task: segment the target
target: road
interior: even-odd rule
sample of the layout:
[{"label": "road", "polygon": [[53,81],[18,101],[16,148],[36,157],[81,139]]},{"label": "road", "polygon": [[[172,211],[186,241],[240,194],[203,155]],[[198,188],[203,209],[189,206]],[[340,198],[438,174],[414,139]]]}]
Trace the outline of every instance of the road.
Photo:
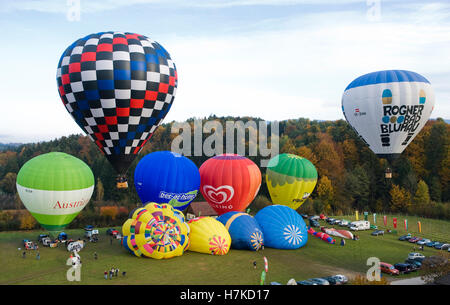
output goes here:
[{"label": "road", "polygon": [[413,277],[415,278],[411,278],[402,280],[396,280],[389,283],[392,285],[424,285],[427,283],[424,281],[419,277]]}]

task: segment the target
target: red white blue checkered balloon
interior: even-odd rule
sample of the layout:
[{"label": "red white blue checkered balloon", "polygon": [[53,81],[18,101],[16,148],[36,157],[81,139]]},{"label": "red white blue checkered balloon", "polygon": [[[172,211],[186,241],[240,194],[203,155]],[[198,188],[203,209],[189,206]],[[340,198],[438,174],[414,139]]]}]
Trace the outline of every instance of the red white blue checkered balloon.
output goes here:
[{"label": "red white blue checkered balloon", "polygon": [[158,43],[142,35],[123,32],[103,32],[89,35],[76,41],[65,50],[60,59],[57,70],[57,82],[59,93],[63,103],[76,122],[89,137],[102,151],[119,174],[124,174],[135,157],[155,131],[171,108],[176,92],[178,78],[175,65],[167,51]]}]

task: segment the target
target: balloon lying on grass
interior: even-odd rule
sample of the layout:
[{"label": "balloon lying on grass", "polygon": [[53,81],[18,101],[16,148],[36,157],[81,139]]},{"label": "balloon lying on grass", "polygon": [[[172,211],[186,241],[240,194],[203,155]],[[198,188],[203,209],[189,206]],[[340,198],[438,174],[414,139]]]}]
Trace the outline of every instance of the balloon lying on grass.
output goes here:
[{"label": "balloon lying on grass", "polygon": [[134,181],[136,190],[141,200],[144,204],[148,202],[164,203],[168,203],[178,210],[184,210],[197,195],[200,184],[200,175],[197,166],[189,159],[177,153],[166,151],[159,151],[148,154],[140,160],[136,167],[134,174]]},{"label": "balloon lying on grass", "polygon": [[350,231],[346,230],[339,230],[332,228],[326,228],[322,227],[321,230],[322,231],[327,234],[332,236],[341,237],[339,238],[353,239],[353,235]]},{"label": "balloon lying on grass", "polygon": [[315,167],[308,159],[292,154],[280,154],[269,161],[266,173],[266,180],[268,189],[273,203],[276,204],[286,205],[295,210],[302,205],[312,192],[317,182],[318,173]]},{"label": "balloon lying on grass", "polygon": [[232,211],[221,215],[216,219],[224,225],[230,234],[231,238],[231,247],[235,249],[242,249],[251,250],[255,251],[260,249],[264,242],[264,239],[262,231],[259,225],[255,219],[250,215],[242,212],[238,212]]},{"label": "balloon lying on grass", "polygon": [[192,219],[188,222],[190,229],[190,241],[189,250],[191,251],[216,255],[224,255],[228,253],[231,245],[231,236],[223,224],[212,217],[199,217]]},{"label": "balloon lying on grass", "polygon": [[210,158],[200,166],[201,185],[200,189],[203,196],[219,215],[231,211],[244,211],[257,195],[261,184],[261,173],[258,167],[254,162],[247,158],[236,154],[224,154]]},{"label": "balloon lying on grass", "polygon": [[133,160],[153,134],[171,108],[176,92],[178,78],[175,65],[167,51],[158,43],[142,35],[124,32],[102,32],[89,35],[74,42],[64,51],[59,61],[57,71],[57,84],[60,97],[66,109],[80,127],[105,155],[108,160],[119,175],[123,177]]},{"label": "balloon lying on grass", "polygon": [[327,234],[323,232],[316,232],[314,229],[310,228],[308,229],[308,233],[318,238],[322,239],[322,240],[331,244],[335,244],[335,239],[334,239]]},{"label": "balloon lying on grass", "polygon": [[271,205],[260,210],[255,216],[255,218],[262,230],[264,237],[264,246],[280,249],[297,249],[304,246],[307,242],[308,238],[306,225],[303,219],[295,210],[283,205]]},{"label": "balloon lying on grass", "polygon": [[171,206],[167,204],[162,204],[150,203],[141,208],[135,209],[132,213],[131,218],[125,221],[122,227],[122,231],[123,235],[122,244],[129,252],[139,257],[143,256],[158,259],[165,259],[183,255],[189,244],[189,226],[184,221],[184,217],[181,212],[176,210]]},{"label": "balloon lying on grass", "polygon": [[88,203],[92,195],[94,188],[94,177],[90,168],[81,160],[68,154],[60,152],[52,152],[37,156],[26,162],[22,167],[17,175],[16,186],[20,199],[28,210],[42,227],[47,230],[56,237],[59,232],[73,220]]},{"label": "balloon lying on grass", "polygon": [[389,70],[370,73],[359,77],[349,84],[343,93],[342,102],[342,110],[347,121],[357,133],[366,143],[372,151],[380,157],[390,160],[401,154],[406,147],[420,131],[428,120],[434,107],[435,95],[430,83],[425,77],[415,72],[399,70]]}]

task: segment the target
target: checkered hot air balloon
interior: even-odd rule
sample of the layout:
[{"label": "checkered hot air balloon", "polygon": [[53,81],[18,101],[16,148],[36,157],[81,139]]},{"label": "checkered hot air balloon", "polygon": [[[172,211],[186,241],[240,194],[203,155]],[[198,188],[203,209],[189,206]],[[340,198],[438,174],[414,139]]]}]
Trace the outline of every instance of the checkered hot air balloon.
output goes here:
[{"label": "checkered hot air balloon", "polygon": [[167,51],[158,43],[142,35],[124,32],[111,32],[92,34],[78,40],[71,44],[63,53],[59,61],[57,71],[57,84],[59,93],[64,105],[73,118],[80,127],[105,155],[119,175],[124,176],[128,168],[136,156],[161,123],[171,107],[175,96],[178,79],[175,65]]}]

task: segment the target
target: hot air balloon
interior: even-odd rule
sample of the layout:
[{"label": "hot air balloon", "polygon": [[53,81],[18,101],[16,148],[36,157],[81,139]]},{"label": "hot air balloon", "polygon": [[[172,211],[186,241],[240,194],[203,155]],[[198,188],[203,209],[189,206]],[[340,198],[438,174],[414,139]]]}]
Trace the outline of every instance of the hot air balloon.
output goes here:
[{"label": "hot air balloon", "polygon": [[181,212],[176,210],[171,206],[167,204],[148,203],[145,207],[136,209],[132,212],[132,217],[125,221],[122,227],[122,231],[123,235],[122,244],[129,252],[139,257],[143,256],[158,259],[165,259],[183,255],[189,244],[189,225],[184,221],[184,217]]},{"label": "hot air balloon", "polygon": [[203,253],[215,255],[224,255],[228,253],[231,243],[231,238],[229,233],[222,223],[211,217],[197,217],[189,221],[188,224],[190,228],[190,244],[188,250]]},{"label": "hot air balloon", "polygon": [[331,244],[335,244],[335,239],[332,238],[327,234],[323,232],[316,232],[314,229],[310,228],[309,228],[307,232],[312,235],[317,237],[326,242]]},{"label": "hot air balloon", "polygon": [[266,180],[268,189],[273,203],[276,204],[286,205],[295,210],[302,205],[312,192],[317,182],[318,173],[315,167],[308,159],[292,154],[280,154],[269,161],[266,173]]},{"label": "hot air balloon", "polygon": [[339,237],[348,239],[352,239],[354,238],[352,233],[350,231],[346,230],[337,230],[333,228],[327,228],[323,227],[322,226],[321,231],[329,235]]},{"label": "hot air balloon", "polygon": [[126,186],[125,173],[136,156],[158,127],[170,109],[175,96],[178,79],[175,65],[167,51],[158,43],[142,35],[123,32],[102,32],[89,35],[74,42],[64,51],[59,61],[57,71],[57,85],[62,102],[75,121],[104,154],[118,174],[118,186]]},{"label": "hot air balloon", "polygon": [[81,210],[87,205],[92,195],[94,188],[94,177],[90,168],[81,160],[68,154],[60,152],[51,152],[34,157],[23,165],[17,176],[16,185],[20,198],[27,209],[41,225],[45,229],[55,236],[76,217]]},{"label": "hot air balloon", "polygon": [[430,83],[427,79],[415,72],[399,70],[386,70],[367,74],[359,77],[349,84],[343,93],[342,102],[342,109],[346,120],[377,156],[391,161],[401,153],[420,131],[429,118],[434,106],[435,95]]},{"label": "hot air balloon", "polygon": [[259,225],[255,219],[250,215],[245,213],[232,211],[221,215],[216,219],[224,225],[229,232],[232,240],[231,247],[235,249],[243,249],[256,251],[260,249],[264,242],[263,234]]},{"label": "hot air balloon", "polygon": [[201,185],[200,189],[203,196],[219,215],[231,211],[244,211],[256,196],[259,190],[261,183],[261,173],[257,165],[248,158],[234,154],[224,154],[210,158],[200,166]]},{"label": "hot air balloon", "polygon": [[295,210],[283,205],[270,205],[260,210],[254,217],[260,226],[264,235],[264,246],[279,249],[297,249],[304,246],[306,243],[308,238],[306,225],[303,219]]},{"label": "hot air balloon", "polygon": [[197,195],[200,184],[200,175],[197,166],[189,159],[177,153],[166,151],[160,151],[147,154],[137,165],[134,174],[134,181],[137,193],[144,204],[148,202],[165,203],[169,203],[175,208],[182,211],[186,208]]}]

